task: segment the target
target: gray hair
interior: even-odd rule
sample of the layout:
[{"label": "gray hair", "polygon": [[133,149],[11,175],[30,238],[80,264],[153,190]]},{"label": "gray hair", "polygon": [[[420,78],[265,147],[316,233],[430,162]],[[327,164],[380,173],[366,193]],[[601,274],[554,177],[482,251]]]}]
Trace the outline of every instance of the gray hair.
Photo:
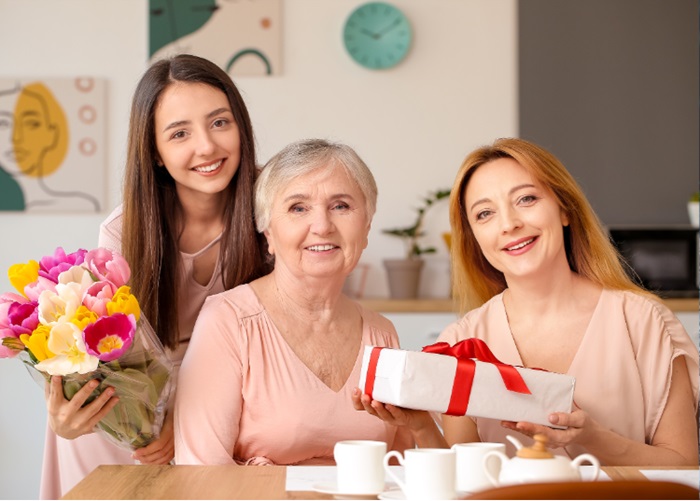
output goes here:
[{"label": "gray hair", "polygon": [[284,148],[267,162],[257,180],[255,187],[255,220],[257,229],[260,233],[267,230],[270,222],[272,206],[275,198],[282,188],[294,179],[331,164],[343,167],[347,174],[355,181],[365,197],[366,210],[369,224],[376,210],[376,204],[378,190],[373,176],[366,164],[351,147],[340,143],[336,143],[320,139],[307,139],[292,143]]}]

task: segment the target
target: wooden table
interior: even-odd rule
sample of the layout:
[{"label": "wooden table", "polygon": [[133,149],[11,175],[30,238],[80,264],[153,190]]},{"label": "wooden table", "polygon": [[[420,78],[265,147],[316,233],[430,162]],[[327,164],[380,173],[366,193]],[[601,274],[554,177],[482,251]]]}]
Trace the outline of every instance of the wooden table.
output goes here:
[{"label": "wooden table", "polygon": [[[253,466],[245,467],[223,466],[168,466],[118,465],[116,466],[99,466],[73,489],[66,494],[63,499],[334,499],[329,495],[304,491],[286,491],[286,466]],[[655,469],[664,469],[651,467],[602,467],[612,480],[643,480],[647,478],[638,470]],[[697,469],[696,468],[673,468],[676,469]]]}]

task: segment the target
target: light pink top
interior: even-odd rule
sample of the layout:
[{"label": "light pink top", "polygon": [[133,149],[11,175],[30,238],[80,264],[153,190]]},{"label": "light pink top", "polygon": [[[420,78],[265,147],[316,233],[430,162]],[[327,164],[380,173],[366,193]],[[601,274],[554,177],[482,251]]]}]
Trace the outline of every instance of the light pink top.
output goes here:
[{"label": "light pink top", "polygon": [[[665,407],[670,385],[672,362],[677,356],[685,356],[696,405],[698,400],[698,350],[678,320],[666,306],[659,302],[632,292],[603,290],[584,337],[567,373],[576,378],[574,398],[576,403],[602,425],[623,436],[641,442],[650,443]],[[512,365],[524,365],[511,334],[501,293],[500,294],[447,327],[440,336],[440,340],[452,344],[466,338],[478,338],[484,340],[499,360]],[[481,441],[507,443],[509,457],[515,450],[505,438],[509,433],[528,446],[532,441],[523,435],[501,427],[498,420],[475,418]],[[574,445],[566,448],[572,457],[587,451],[581,447]],[[555,449],[554,453],[567,454],[563,449]]]},{"label": "light pink top", "polygon": [[331,390],[298,358],[276,327],[251,287],[246,284],[207,299],[197,322],[190,345],[182,366],[182,376],[176,399],[175,434],[176,463],[181,464],[333,464],[333,448],[336,441],[350,439],[380,440],[387,442],[389,448],[401,450],[413,444],[408,436],[367,413],[354,410],[351,400],[351,390],[359,384],[362,353],[365,345],[398,347],[398,337],[390,321],[378,314],[357,306],[363,318],[362,342],[357,345],[358,355],[352,371],[344,386],[337,392]]},{"label": "light pink top", "polygon": [[[101,434],[95,433],[85,435],[73,440],[67,440],[55,435],[47,424],[40,491],[40,499],[59,499],[96,467],[102,464],[134,464],[130,451],[120,448],[103,438]],[[193,275],[193,260],[221,239],[221,235],[196,254],[181,254],[185,270],[180,287],[179,318],[181,342],[177,350],[168,352],[175,365],[175,378],[187,346],[198,313],[207,296],[224,291],[220,275],[220,264],[218,260],[210,283],[204,287],[195,281]],[[101,225],[98,246],[121,253],[122,209],[119,205]]]}]

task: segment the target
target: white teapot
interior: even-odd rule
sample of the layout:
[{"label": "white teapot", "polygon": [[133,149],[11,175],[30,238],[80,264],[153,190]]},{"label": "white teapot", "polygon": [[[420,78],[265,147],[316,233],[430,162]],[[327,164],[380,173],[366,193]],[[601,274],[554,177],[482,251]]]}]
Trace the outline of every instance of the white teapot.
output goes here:
[{"label": "white teapot", "polygon": [[[505,437],[514,444],[517,450],[516,457],[510,459],[500,451],[491,451],[484,456],[484,471],[491,482],[495,485],[506,485],[537,482],[568,481],[581,481],[579,466],[586,460],[594,466],[593,480],[597,480],[600,470],[599,460],[590,454],[582,454],[572,460],[562,456],[554,456],[546,449],[547,437],[541,434],[534,435],[535,443],[531,448],[524,447],[520,441],[511,436]],[[498,478],[494,478],[493,470],[486,467],[489,461],[499,458],[500,467],[495,470],[500,471]]]}]

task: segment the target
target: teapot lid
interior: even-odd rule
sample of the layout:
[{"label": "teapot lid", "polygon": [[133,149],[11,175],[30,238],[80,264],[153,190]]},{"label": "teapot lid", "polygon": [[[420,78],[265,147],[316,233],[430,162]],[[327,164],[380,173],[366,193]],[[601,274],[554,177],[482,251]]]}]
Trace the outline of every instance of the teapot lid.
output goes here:
[{"label": "teapot lid", "polygon": [[530,447],[523,447],[516,452],[516,457],[531,459],[550,459],[554,457],[548,450],[546,446],[548,439],[546,435],[542,434],[536,434],[533,436],[535,443]]}]

